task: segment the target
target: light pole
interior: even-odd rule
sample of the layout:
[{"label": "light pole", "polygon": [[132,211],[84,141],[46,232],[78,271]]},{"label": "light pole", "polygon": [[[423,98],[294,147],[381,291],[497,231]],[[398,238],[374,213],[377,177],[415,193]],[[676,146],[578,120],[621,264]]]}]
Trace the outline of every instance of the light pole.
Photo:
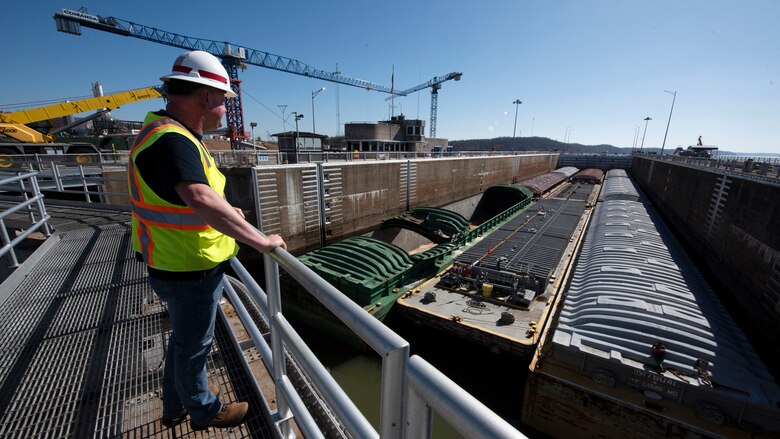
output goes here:
[{"label": "light pole", "polygon": [[295,162],[297,165],[299,157],[299,138],[298,121],[303,118],[304,118],[303,114],[300,114],[296,112],[292,112],[292,113],[295,117],[296,136],[295,137]]},{"label": "light pole", "polygon": [[671,106],[669,118],[667,124],[666,130],[662,146],[661,155],[663,155],[669,127],[676,98],[676,91],[672,91],[672,92],[665,90],[663,91],[665,92],[673,95],[673,101]]},{"label": "light pole", "polygon": [[312,105],[312,132],[316,134],[315,123],[315,107],[314,100],[316,96],[320,93],[325,90],[325,87],[323,87],[318,90],[314,91],[313,90],[311,95]]},{"label": "light pole", "polygon": [[283,131],[282,129],[283,133],[286,129],[286,120],[285,113],[287,106],[288,105],[278,105],[276,106],[282,109]]},{"label": "light pole", "polygon": [[638,133],[641,128],[640,126],[635,126],[634,129],[635,132],[634,137],[632,149],[632,152],[635,152],[636,148],[636,144],[638,140]]},{"label": "light pole", "polygon": [[256,146],[255,141],[254,129],[257,125],[257,123],[255,122],[250,122],[250,124],[252,135],[252,140],[253,146]]},{"label": "light pole", "polygon": [[512,149],[514,149],[515,141],[516,126],[518,110],[519,108],[519,104],[523,104],[521,103],[523,102],[518,99],[517,99],[512,103],[516,105],[516,112],[514,122],[513,136]]},{"label": "light pole", "polygon": [[643,146],[645,138],[647,127],[649,121],[653,119],[649,117],[647,117],[643,120],[646,122],[642,140],[640,148],[640,152],[644,151],[643,150]]}]

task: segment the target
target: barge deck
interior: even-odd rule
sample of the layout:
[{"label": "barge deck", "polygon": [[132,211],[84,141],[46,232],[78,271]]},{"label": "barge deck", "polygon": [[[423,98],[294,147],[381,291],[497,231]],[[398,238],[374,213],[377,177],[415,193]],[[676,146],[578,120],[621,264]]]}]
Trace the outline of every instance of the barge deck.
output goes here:
[{"label": "barge deck", "polygon": [[414,321],[485,345],[496,351],[503,351],[523,356],[530,356],[539,338],[539,331],[547,318],[560,288],[561,273],[571,264],[588,221],[590,212],[601,186],[581,183],[571,183],[561,187],[552,198],[543,199],[496,230],[455,256],[453,265],[439,276],[410,291],[398,300],[399,313]]}]

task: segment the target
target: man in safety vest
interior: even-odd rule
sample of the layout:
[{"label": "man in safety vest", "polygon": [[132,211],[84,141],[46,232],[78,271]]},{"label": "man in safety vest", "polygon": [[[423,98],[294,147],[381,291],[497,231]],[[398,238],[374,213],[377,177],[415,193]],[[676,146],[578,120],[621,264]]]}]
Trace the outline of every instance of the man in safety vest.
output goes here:
[{"label": "man in safety vest", "polygon": [[150,285],[167,306],[172,330],[166,354],[163,378],[163,424],[170,427],[180,424],[189,414],[193,430],[233,427],[242,423],[248,410],[247,402],[224,404],[219,401],[219,388],[207,383],[205,368],[206,358],[211,349],[217,307],[222,293],[222,280],[230,259],[237,254],[236,239],[261,252],[267,252],[279,247],[286,249],[286,244],[279,235],[262,236],[244,217],[243,213],[229,204],[224,197],[225,180],[201,140],[204,132],[218,128],[226,111],[224,98],[237,96],[231,89],[228,74],[218,59],[207,52],[185,52],[175,60],[171,74],[163,77],[168,102],[165,110],[149,112],[132,148],[128,171],[128,177],[132,215],[132,246],[147,265]]}]

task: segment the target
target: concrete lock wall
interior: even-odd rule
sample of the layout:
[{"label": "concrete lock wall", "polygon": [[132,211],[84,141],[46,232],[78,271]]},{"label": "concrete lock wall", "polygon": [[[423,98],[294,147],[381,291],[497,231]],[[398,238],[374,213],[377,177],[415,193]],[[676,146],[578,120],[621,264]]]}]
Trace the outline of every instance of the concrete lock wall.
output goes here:
[{"label": "concrete lock wall", "polygon": [[[229,178],[233,190],[256,194],[256,207],[248,216],[266,233],[282,233],[290,251],[299,254],[353,235],[367,232],[377,227],[383,220],[418,207],[441,207],[479,194],[491,186],[517,182],[555,169],[558,154],[543,154],[463,158],[452,158],[350,162],[259,167],[252,170],[256,182],[250,187],[245,184],[235,184],[233,173]],[[232,196],[248,201],[248,195],[228,194],[228,199],[235,203]]]},{"label": "concrete lock wall", "polygon": [[645,158],[634,158],[632,172],[638,183],[677,233],[691,254],[700,261],[723,288],[731,305],[737,307],[752,327],[749,333],[753,341],[762,344],[756,347],[778,359],[780,348],[776,341],[780,335],[780,256],[780,184],[763,182],[730,173],[676,164],[664,161]]}]

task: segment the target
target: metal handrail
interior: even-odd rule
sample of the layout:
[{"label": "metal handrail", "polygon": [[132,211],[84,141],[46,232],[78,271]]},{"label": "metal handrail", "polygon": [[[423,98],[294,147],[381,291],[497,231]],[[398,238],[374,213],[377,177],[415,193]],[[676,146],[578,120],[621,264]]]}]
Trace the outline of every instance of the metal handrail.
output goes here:
[{"label": "metal handrail", "polygon": [[[43,197],[38,186],[37,178],[38,172],[29,172],[14,176],[0,179],[0,187],[18,182],[20,195],[18,203],[0,213],[0,238],[3,244],[0,248],[0,257],[8,253],[12,268],[20,266],[14,247],[38,229],[43,228],[44,235],[48,238],[51,234],[51,230],[48,224],[50,217],[47,213],[43,201]],[[22,209],[26,209],[32,224],[12,240],[8,234],[5,224],[4,218]],[[25,180],[29,181],[29,188],[24,185]],[[33,204],[37,209],[33,211]],[[39,218],[36,219],[36,212]]]},{"label": "metal handrail", "polygon": [[[431,408],[441,416],[464,437],[486,439],[513,438],[524,438],[525,436],[460,387],[421,357],[415,355],[410,357],[406,367],[407,381],[411,391],[406,398],[410,401],[406,406],[406,437],[412,438],[431,437]],[[425,410],[426,403],[430,408]]]},{"label": "metal handrail", "polygon": [[[284,360],[286,351],[299,364],[332,411],[344,425],[350,437],[372,438],[430,437],[431,409],[410,411],[410,407],[432,407],[454,427],[468,437],[503,437],[524,438],[525,436],[419,357],[410,357],[408,342],[383,324],[287,252],[278,248],[264,256],[265,274],[267,292],[262,289],[236,258],[231,259],[232,267],[249,292],[251,298],[269,322],[271,337],[270,347],[231,288],[225,287],[239,317],[264,358],[276,384],[278,434],[282,437],[290,437],[289,420],[293,414],[302,432],[318,429],[308,412],[301,412],[302,406],[298,399],[290,400],[293,390],[289,382]],[[380,428],[377,432],[306,345],[282,313],[279,279],[279,266],[283,269],[382,357]],[[425,435],[417,434],[428,429]]]},{"label": "metal handrail", "polygon": [[[39,185],[44,184],[44,190],[55,190],[60,193],[74,194],[83,196],[86,203],[93,203],[92,197],[96,196],[100,203],[105,203],[106,197],[112,195],[118,198],[127,198],[127,192],[112,192],[105,189],[105,185],[111,182],[119,182],[120,187],[126,187],[126,177],[116,178],[107,177],[105,171],[112,170],[126,169],[127,163],[127,154],[117,153],[108,153],[104,154],[42,154],[8,155],[14,167],[7,170],[17,172],[34,171],[38,172]],[[79,163],[78,158],[88,156],[91,161],[87,163]],[[53,184],[54,188],[47,188],[45,183]],[[97,189],[92,189],[93,185]]]}]

